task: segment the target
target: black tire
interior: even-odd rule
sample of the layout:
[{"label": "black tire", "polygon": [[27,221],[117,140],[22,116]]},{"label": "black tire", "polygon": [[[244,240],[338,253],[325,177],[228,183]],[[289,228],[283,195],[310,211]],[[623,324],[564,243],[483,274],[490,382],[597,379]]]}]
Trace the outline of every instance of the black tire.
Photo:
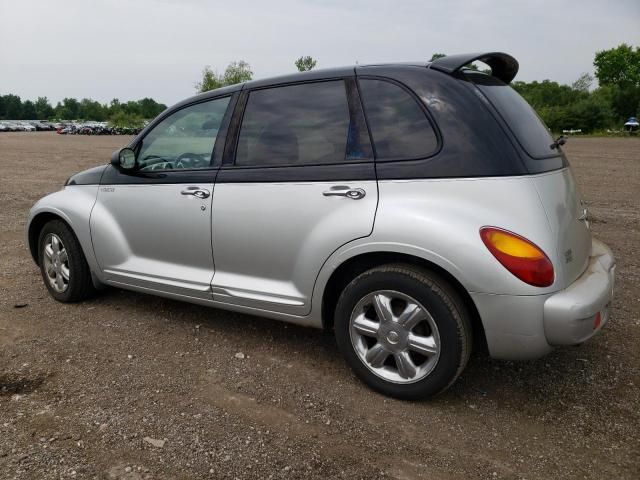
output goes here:
[{"label": "black tire", "polygon": [[[66,223],[60,220],[51,220],[44,225],[39,235],[38,242],[38,257],[42,278],[47,289],[53,298],[60,302],[66,303],[79,302],[89,297],[95,293],[95,289],[92,282],[90,270],[81,247],[75,235]],[[67,262],[69,274],[68,284],[63,292],[57,292],[51,284],[46,271],[44,256],[44,252],[45,242],[51,234],[56,235],[61,241],[66,251],[68,258]]]},{"label": "black tire", "polygon": [[[407,400],[417,400],[438,394],[448,388],[459,376],[467,364],[472,349],[472,331],[469,313],[460,296],[441,276],[427,270],[404,264],[391,264],[374,268],[363,273],[347,285],[338,300],[335,315],[335,332],[337,343],[341,352],[357,377],[373,389],[392,397]],[[426,376],[412,383],[394,383],[375,374],[360,358],[351,340],[351,316],[359,302],[368,295],[381,290],[392,290],[411,297],[421,304],[430,314],[437,327],[440,341],[440,352],[435,365]]]}]

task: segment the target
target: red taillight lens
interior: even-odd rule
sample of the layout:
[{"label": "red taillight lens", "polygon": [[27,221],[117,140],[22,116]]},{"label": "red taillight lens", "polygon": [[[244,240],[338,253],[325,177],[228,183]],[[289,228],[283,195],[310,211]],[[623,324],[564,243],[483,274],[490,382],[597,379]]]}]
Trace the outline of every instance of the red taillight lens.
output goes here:
[{"label": "red taillight lens", "polygon": [[601,312],[597,312],[594,318],[594,325],[593,329],[595,330],[599,328],[601,324],[602,318]]},{"label": "red taillight lens", "polygon": [[543,287],[550,286],[554,280],[554,271],[552,263],[543,251],[530,241],[514,233],[494,227],[483,227],[480,231],[480,235],[485,245],[497,260],[511,273],[524,282],[534,286]]}]

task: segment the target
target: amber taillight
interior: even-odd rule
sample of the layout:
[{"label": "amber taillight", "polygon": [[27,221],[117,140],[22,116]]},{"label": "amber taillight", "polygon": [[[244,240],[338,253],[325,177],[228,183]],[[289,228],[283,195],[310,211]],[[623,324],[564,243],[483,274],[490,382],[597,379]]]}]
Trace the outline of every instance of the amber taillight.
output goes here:
[{"label": "amber taillight", "polygon": [[554,280],[554,271],[552,263],[543,251],[536,245],[520,235],[495,227],[484,227],[480,229],[481,239],[492,254],[506,269],[518,278],[528,284],[540,287],[546,287],[552,285]]}]

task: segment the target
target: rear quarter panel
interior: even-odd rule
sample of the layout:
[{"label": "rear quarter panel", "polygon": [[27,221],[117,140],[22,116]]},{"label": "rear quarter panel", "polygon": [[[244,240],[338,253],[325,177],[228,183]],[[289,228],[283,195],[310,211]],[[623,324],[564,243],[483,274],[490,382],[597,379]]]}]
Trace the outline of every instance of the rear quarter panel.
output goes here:
[{"label": "rear quarter panel", "polygon": [[478,231],[484,226],[495,226],[512,231],[527,238],[544,250],[555,265],[556,261],[556,242],[530,176],[516,177],[465,179],[379,180],[379,204],[371,236],[351,242],[334,253],[325,263],[316,283],[314,309],[318,305],[321,294],[331,273],[343,262],[358,255],[371,252],[394,252],[417,256],[440,266],[456,278],[468,292],[507,295],[537,295],[555,292],[558,288],[555,282],[550,287],[542,288],[527,285],[509,272],[495,259],[482,242]]},{"label": "rear quarter panel", "polygon": [[484,226],[494,226],[514,232],[527,238],[545,251],[555,266],[556,245],[543,208],[530,177],[494,177],[473,179],[444,179],[400,181],[379,181],[380,203],[375,223],[373,237],[377,240],[388,241],[394,238],[401,243],[420,246],[429,252],[429,260],[442,266],[458,279],[469,292],[476,292],[507,295],[530,295],[548,293],[557,289],[556,282],[547,288],[534,287],[526,284],[507,271],[491,254],[480,239],[479,231]]}]

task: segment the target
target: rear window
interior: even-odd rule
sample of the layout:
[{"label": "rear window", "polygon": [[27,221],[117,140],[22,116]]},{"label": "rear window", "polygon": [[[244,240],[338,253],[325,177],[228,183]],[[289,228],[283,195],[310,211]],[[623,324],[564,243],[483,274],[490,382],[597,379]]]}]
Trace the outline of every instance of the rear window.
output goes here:
[{"label": "rear window", "polygon": [[520,144],[531,157],[539,159],[557,156],[559,152],[550,148],[553,141],[550,131],[534,110],[514,89],[493,77],[479,74],[467,74],[499,112]]}]

